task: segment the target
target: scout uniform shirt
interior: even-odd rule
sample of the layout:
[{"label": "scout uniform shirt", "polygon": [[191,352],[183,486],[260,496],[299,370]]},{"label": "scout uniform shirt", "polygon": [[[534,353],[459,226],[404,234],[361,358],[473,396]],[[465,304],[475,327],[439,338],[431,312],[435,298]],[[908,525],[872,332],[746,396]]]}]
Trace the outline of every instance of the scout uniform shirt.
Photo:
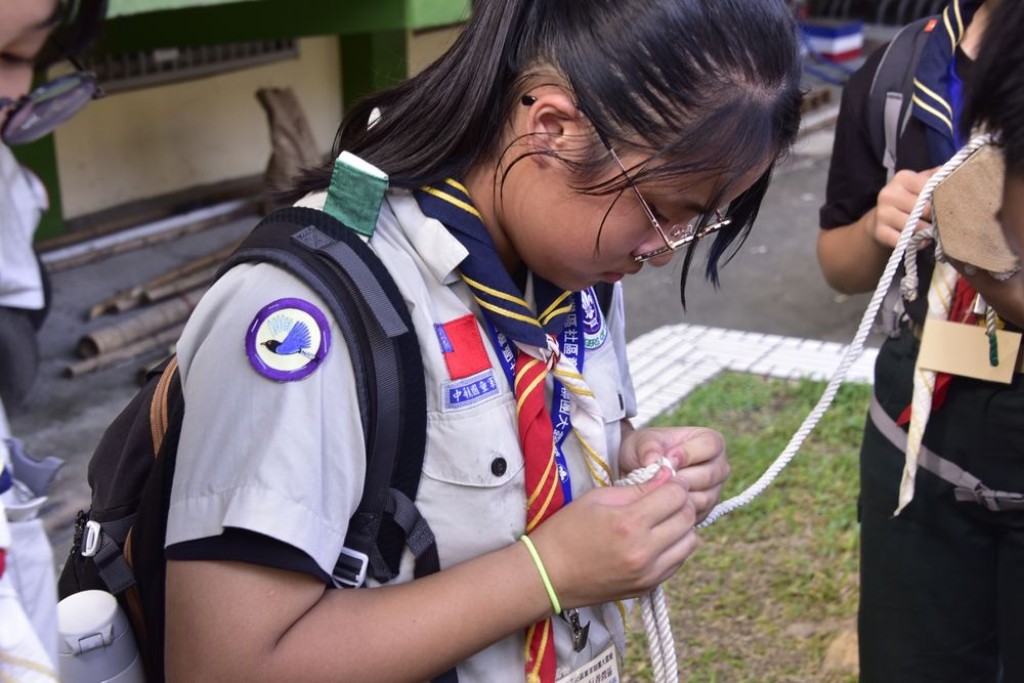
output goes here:
[{"label": "scout uniform shirt", "polygon": [[[166,545],[220,536],[227,527],[248,530],[291,545],[311,557],[328,577],[332,572],[362,492],[366,459],[354,378],[346,345],[324,302],[302,281],[269,264],[237,265],[217,281],[195,310],[177,346],[186,407],[169,509]],[[370,244],[393,276],[407,303],[419,341],[426,377],[427,437],[422,476],[415,503],[435,534],[442,569],[514,543],[524,533],[526,508],[523,457],[518,438],[514,396],[486,330],[479,325],[479,311],[457,269],[468,252],[439,221],[425,217],[409,191],[392,189],[386,196]],[[608,321],[595,304],[578,313],[587,345],[583,375],[601,404],[607,443],[595,444],[616,478],[621,419],[635,414],[635,399],[626,361],[621,287],[617,287]],[[303,323],[301,339],[294,378],[288,369],[273,379],[258,371],[246,350],[249,329],[273,324],[275,310]],[[587,662],[608,648],[613,638],[622,648],[620,610],[614,605],[580,610],[581,622],[591,622],[588,642],[581,652],[573,652],[569,627],[561,618],[553,618],[559,677]],[[524,680],[524,635],[519,631],[459,664],[459,681],[497,683]],[[435,327],[475,314],[486,361],[471,378],[452,379]],[[594,486],[578,441],[570,436],[563,447],[575,497]],[[406,549],[398,582],[412,580],[412,557]],[[299,204],[322,209],[325,194],[310,196]]]}]

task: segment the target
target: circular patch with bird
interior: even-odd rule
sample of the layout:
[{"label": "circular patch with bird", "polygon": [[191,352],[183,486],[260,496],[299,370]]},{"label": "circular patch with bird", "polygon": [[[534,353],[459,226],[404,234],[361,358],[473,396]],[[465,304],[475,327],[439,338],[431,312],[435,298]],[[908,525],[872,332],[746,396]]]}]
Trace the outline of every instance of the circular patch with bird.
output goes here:
[{"label": "circular patch with bird", "polygon": [[246,336],[246,350],[251,365],[261,375],[273,380],[284,382],[302,379],[314,372],[326,356],[330,345],[330,332],[327,318],[317,306],[305,300],[294,298],[287,298],[274,301],[261,309],[249,327]]}]

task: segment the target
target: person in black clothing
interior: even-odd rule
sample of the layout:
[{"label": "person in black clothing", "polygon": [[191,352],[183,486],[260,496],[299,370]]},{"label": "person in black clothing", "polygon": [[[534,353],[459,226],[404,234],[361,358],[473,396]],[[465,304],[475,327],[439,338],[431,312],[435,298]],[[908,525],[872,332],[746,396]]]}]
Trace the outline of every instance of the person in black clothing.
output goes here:
[{"label": "person in black clothing", "polygon": [[[880,351],[875,370],[875,395],[861,450],[861,594],[858,621],[862,681],[1024,681],[1024,653],[1017,645],[1024,640],[1024,586],[1019,579],[1024,569],[1024,506],[982,499],[959,501],[958,494],[971,495],[921,465],[912,502],[895,516],[905,458],[906,433],[903,418],[912,396],[913,379],[931,274],[935,266],[933,248],[919,251],[920,293]],[[872,55],[844,89],[824,206],[821,210],[817,258],[830,286],[845,293],[873,290],[927,179],[966,141],[959,127],[964,95],[976,74],[974,62],[997,1],[954,0],[930,28],[915,80],[910,119],[896,146],[896,172],[890,180],[869,135],[868,94],[883,52]],[[954,376],[936,396],[924,436],[924,449],[997,491],[1024,492],[1024,434],[1019,425],[1024,409],[1024,376],[1015,373],[1009,385]],[[979,294],[996,311],[1006,328],[1017,329],[1024,323],[1024,291],[1020,274],[1001,283],[983,272],[961,274],[957,300],[964,303],[951,317],[960,322],[970,318]],[[917,229],[930,228],[931,212],[927,208]]]}]

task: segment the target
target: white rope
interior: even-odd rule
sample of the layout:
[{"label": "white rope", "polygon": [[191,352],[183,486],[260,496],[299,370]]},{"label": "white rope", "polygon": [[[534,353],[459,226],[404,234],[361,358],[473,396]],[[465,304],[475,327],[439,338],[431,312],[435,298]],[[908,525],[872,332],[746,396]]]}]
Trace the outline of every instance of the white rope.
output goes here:
[{"label": "white rope", "polygon": [[[667,605],[662,587],[657,585],[650,593],[641,596],[639,600],[643,622],[647,636],[648,650],[654,676],[655,683],[679,683],[677,655]],[[672,467],[671,461],[663,457],[659,462],[633,471],[625,478],[614,482],[617,486],[638,484],[648,481],[663,467]]]},{"label": "white rope", "polygon": [[754,483],[741,493],[715,506],[706,518],[697,527],[707,527],[723,516],[749,503],[764,491],[789,463],[831,404],[850,367],[861,355],[868,335],[903,255],[936,185],[962,164],[969,155],[990,141],[990,135],[978,135],[968,143],[928,180],[900,235],[852,341],[846,348],[837,368],[819,400],[780,455]]}]

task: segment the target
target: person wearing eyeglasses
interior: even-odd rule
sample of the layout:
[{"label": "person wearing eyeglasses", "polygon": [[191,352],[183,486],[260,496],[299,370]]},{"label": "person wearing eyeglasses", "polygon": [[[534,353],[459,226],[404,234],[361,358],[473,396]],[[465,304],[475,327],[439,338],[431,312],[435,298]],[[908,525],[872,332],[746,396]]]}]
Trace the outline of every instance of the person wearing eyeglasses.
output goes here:
[{"label": "person wearing eyeglasses", "polygon": [[52,470],[38,477],[37,463],[24,455],[10,433],[2,401],[20,399],[27,386],[14,378],[32,378],[36,351],[35,332],[45,313],[43,277],[31,243],[40,217],[47,206],[46,192],[39,180],[16,160],[10,147],[42,138],[100,93],[95,77],[80,70],[32,88],[34,76],[47,66],[81,53],[96,37],[106,6],[106,0],[0,0],[0,680],[36,681],[56,680],[57,642],[55,582],[52,553],[41,521],[36,515]]},{"label": "person wearing eyeglasses", "polygon": [[[709,247],[708,276],[717,280],[719,257],[751,228],[775,162],[797,137],[800,113],[800,69],[794,21],[784,0],[484,0],[448,52],[417,76],[352,106],[340,128],[335,162],[305,174],[291,197],[300,207],[359,218],[360,231],[398,284],[417,334],[426,381],[427,441],[416,504],[436,538],[440,571],[415,577],[408,550],[394,579],[371,589],[335,589],[334,570],[363,487],[365,446],[351,362],[325,301],[300,280],[272,264],[239,265],[223,275],[199,304],[177,347],[185,410],[171,491],[166,540],[166,672],[168,680],[443,681],[553,683],[557,680],[620,680],[624,640],[622,603],[671,577],[699,545],[694,526],[714,505],[729,470],[723,437],[711,428],[687,427],[632,429],[635,401],[625,350],[622,279],[647,267],[664,267],[680,256],[684,277],[699,242]],[[648,464],[657,471],[645,484],[610,485]],[[593,286],[614,284],[611,306],[596,306]]]},{"label": "person wearing eyeglasses", "polygon": [[[9,147],[36,141],[73,116],[91,100],[101,95],[95,76],[80,69],[75,58],[97,35],[99,22],[105,11],[105,0],[33,0],[29,1],[1,0],[0,5],[0,177],[3,194],[0,209],[0,328],[0,396],[10,408],[22,400],[30,387],[36,365],[35,333],[46,316],[43,274],[31,244],[40,216],[49,207],[45,188],[31,172],[20,165]],[[77,70],[32,88],[34,76],[52,64],[69,59]]]}]

